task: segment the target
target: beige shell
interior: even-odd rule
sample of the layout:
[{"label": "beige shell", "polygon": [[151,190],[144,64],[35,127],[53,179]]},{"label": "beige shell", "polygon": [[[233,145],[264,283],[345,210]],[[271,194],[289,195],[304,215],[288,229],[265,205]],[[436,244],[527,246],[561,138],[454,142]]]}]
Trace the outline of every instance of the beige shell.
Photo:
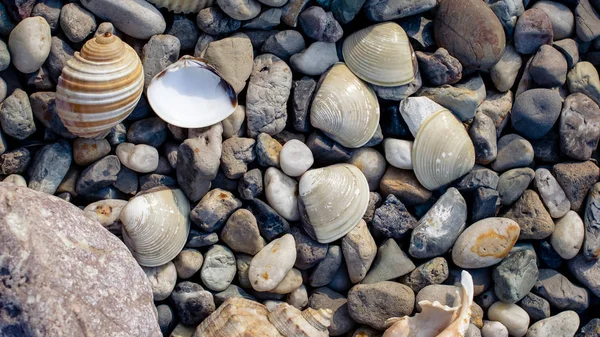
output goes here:
[{"label": "beige shell", "polygon": [[336,164],[326,167],[307,171],[301,178],[299,184],[299,206],[302,216],[302,223],[307,232],[320,243],[328,243],[336,240],[344,236],[356,226],[362,218],[368,206],[369,198],[369,188],[367,180],[364,175],[356,166],[348,164]]},{"label": "beige shell", "polygon": [[471,275],[466,271],[463,270],[461,274],[461,291],[457,294],[455,302],[453,307],[445,306],[436,301],[432,303],[426,300],[418,302],[423,310],[412,317],[407,316],[400,318],[392,318],[387,320],[386,323],[389,327],[385,332],[383,337],[463,337],[469,326],[471,314],[471,309],[473,301],[473,283]]},{"label": "beige shell", "polygon": [[353,74],[344,63],[337,63],[321,78],[319,86],[311,106],[310,121],[312,126],[321,130],[338,143],[349,148],[357,148],[362,146],[370,140],[379,126],[380,108],[375,92],[365,83]]},{"label": "beige shell", "polygon": [[317,310],[310,308],[302,311],[286,303],[280,303],[274,310],[269,313],[268,318],[272,325],[273,324],[282,335],[288,337],[329,337],[328,329],[332,318],[332,311],[329,309],[321,309]]},{"label": "beige shell", "polygon": [[345,39],[342,48],[344,60],[351,71],[364,81],[380,86],[390,87],[403,85],[412,82],[415,78],[418,67],[415,54],[406,33],[401,26],[393,22],[386,22],[370,26],[354,33]]},{"label": "beige shell", "polygon": [[186,55],[176,62],[170,65],[151,80],[147,90],[148,101],[154,111],[158,116],[169,124],[183,128],[201,128],[210,126],[220,122],[230,116],[238,105],[237,96],[232,86],[224,79],[218,73],[212,66],[199,59]]},{"label": "beige shell", "polygon": [[197,13],[201,10],[205,8],[213,6],[214,0],[146,0],[149,2],[157,6],[157,7],[166,8],[170,11],[172,11],[175,13],[186,13],[184,14],[193,13]]},{"label": "beige shell", "polygon": [[435,190],[453,181],[469,172],[475,164],[475,152],[473,144],[465,128],[459,120],[448,109],[442,109],[426,119],[419,129],[413,145],[412,160],[415,175],[421,184],[429,190]]},{"label": "beige shell", "polygon": [[278,331],[269,321],[267,317],[269,313],[268,309],[263,305],[257,302],[247,299],[234,297],[227,300],[213,313],[200,324],[197,328],[194,337],[246,337],[250,336],[273,337],[283,337]]},{"label": "beige shell", "polygon": [[80,52],[76,52],[63,69],[58,81],[56,91],[56,107],[59,117],[70,132],[81,137],[92,138],[97,138],[105,136],[111,128],[125,119],[134,109],[142,94],[144,82],[144,75],[141,61],[134,49],[109,32],[86,41]]},{"label": "beige shell", "polygon": [[178,255],[185,245],[190,229],[189,215],[190,211],[190,204],[184,193],[178,189],[170,189],[163,187],[158,187],[144,192],[131,199],[125,207],[121,210],[120,219],[123,225],[122,231],[124,242],[140,265],[147,267],[153,267],[162,265],[170,261]]}]

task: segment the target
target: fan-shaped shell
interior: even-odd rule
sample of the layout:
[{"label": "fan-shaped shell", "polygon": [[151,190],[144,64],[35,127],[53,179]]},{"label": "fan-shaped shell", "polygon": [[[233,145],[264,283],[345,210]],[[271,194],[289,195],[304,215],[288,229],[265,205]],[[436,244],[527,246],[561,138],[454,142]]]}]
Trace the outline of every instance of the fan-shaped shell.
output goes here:
[{"label": "fan-shaped shell", "polygon": [[112,127],[124,120],[133,110],[140,98],[143,90],[144,78],[141,60],[135,51],[118,37],[109,33],[104,33],[86,42],[80,52],[76,52],[64,68],[57,84],[56,95],[56,107],[59,117],[70,132],[76,135],[89,138],[102,137],[108,133]]},{"label": "fan-shaped shell", "polygon": [[234,297],[227,300],[213,313],[200,324],[196,329],[194,337],[247,337],[251,336],[270,337],[283,337],[276,328],[271,324],[267,318],[269,311],[265,306],[257,302],[247,299]]},{"label": "fan-shaped shell", "polygon": [[183,56],[179,61],[172,64],[154,77],[148,87],[147,94],[148,102],[158,116],[169,124],[184,128],[198,128],[210,126],[222,121],[232,114],[237,106],[237,96],[232,86],[218,74],[214,68],[201,60],[190,56]]},{"label": "fan-shaped shell", "polygon": [[160,266],[170,261],[177,256],[186,243],[190,227],[189,215],[190,211],[189,201],[180,189],[170,189],[162,187],[158,187],[139,194],[128,202],[121,211],[120,218],[123,225],[122,233],[124,241],[140,265],[150,267]]},{"label": "fan-shaped shell", "polygon": [[215,0],[146,0],[149,2],[157,6],[157,7],[166,8],[170,11],[172,11],[175,13],[186,13],[184,14],[193,13],[198,13],[202,9],[212,6]]},{"label": "fan-shaped shell", "polygon": [[465,128],[449,110],[442,109],[426,119],[419,129],[413,145],[412,160],[415,174],[420,183],[429,190],[434,190],[451,182],[469,172],[475,164],[475,152],[473,144]]},{"label": "fan-shaped shell", "polygon": [[406,33],[401,26],[392,21],[373,25],[358,31],[347,37],[343,43],[342,50],[344,60],[351,71],[363,80],[372,84],[388,87],[399,86],[410,83],[415,79],[417,68],[416,57]]},{"label": "fan-shaped shell", "polygon": [[329,309],[323,309],[315,310],[311,308],[302,311],[286,303],[280,303],[274,310],[269,313],[268,317],[269,321],[273,324],[282,335],[288,337],[329,337],[328,328],[332,318],[332,311]]},{"label": "fan-shaped shell", "polygon": [[375,92],[365,83],[353,74],[344,63],[336,63],[322,78],[311,107],[310,119],[312,126],[321,130],[341,145],[352,148],[357,148],[362,146],[370,140],[376,131],[379,124],[380,108]]},{"label": "fan-shaped shell", "polygon": [[307,232],[320,243],[329,243],[345,235],[355,227],[362,218],[368,206],[369,198],[369,188],[367,180],[363,174],[356,166],[348,164],[337,164],[326,167],[307,171],[301,178],[299,184],[299,206],[301,210],[303,224]]}]

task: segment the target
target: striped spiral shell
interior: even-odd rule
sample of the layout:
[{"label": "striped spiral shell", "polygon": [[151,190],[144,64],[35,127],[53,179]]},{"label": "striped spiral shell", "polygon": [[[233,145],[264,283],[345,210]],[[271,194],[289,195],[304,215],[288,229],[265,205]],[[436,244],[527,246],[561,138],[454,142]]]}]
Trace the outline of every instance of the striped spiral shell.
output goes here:
[{"label": "striped spiral shell", "polygon": [[59,116],[70,132],[81,137],[90,138],[97,138],[105,136],[111,128],[121,122],[132,112],[140,98],[143,90],[144,78],[141,60],[135,51],[118,37],[109,33],[104,33],[86,42],[80,52],[76,52],[74,57],[70,59],[64,68],[58,82],[56,92],[56,105]]},{"label": "striped spiral shell", "polygon": [[193,13],[197,13],[201,10],[208,7],[212,6],[215,0],[146,0],[149,2],[157,6],[157,7],[166,8],[170,11],[172,11],[175,13],[186,13],[184,14]]}]

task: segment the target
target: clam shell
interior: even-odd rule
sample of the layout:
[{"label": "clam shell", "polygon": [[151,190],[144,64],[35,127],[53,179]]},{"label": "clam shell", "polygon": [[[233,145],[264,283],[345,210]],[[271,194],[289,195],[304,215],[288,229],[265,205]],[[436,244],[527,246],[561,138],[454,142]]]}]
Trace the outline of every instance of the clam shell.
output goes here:
[{"label": "clam shell", "polygon": [[232,86],[218,74],[214,68],[200,59],[185,55],[177,62],[172,64],[155,76],[151,81],[147,90],[148,101],[155,113],[163,120],[172,125],[184,128],[198,128],[210,126],[220,122],[232,114],[238,104],[236,94]]},{"label": "clam shell", "polygon": [[92,138],[105,136],[111,128],[121,122],[133,111],[143,92],[144,78],[141,60],[135,51],[118,37],[109,33],[104,33],[86,42],[80,52],[76,52],[63,69],[58,81],[56,91],[56,107],[59,117],[70,132],[81,137]]},{"label": "clam shell", "polygon": [[268,318],[272,325],[273,324],[282,335],[288,337],[329,337],[328,328],[332,318],[332,311],[329,309],[323,309],[315,310],[310,308],[301,312],[300,310],[286,303],[280,303],[274,310],[269,313]]},{"label": "clam shell", "polygon": [[310,121],[313,126],[321,130],[338,143],[349,148],[358,148],[367,143],[375,133],[379,124],[380,108],[375,92],[365,83],[353,74],[344,63],[336,63],[322,78],[316,94],[311,106]]},{"label": "clam shell", "polygon": [[200,324],[196,329],[194,337],[246,337],[250,336],[273,337],[283,337],[276,328],[267,319],[269,312],[265,306],[255,301],[235,297],[227,300],[213,313]]},{"label": "clam shell", "polygon": [[415,54],[406,33],[401,26],[393,22],[387,22],[370,26],[354,33],[346,38],[342,47],[342,54],[347,65],[354,74],[363,80],[375,85],[389,87],[404,85],[414,81],[418,67]]},{"label": "clam shell", "polygon": [[124,242],[140,265],[148,267],[160,266],[170,261],[177,256],[184,246],[186,242],[190,228],[190,222],[189,218],[190,208],[189,202],[184,193],[179,189],[170,189],[162,187],[158,187],[139,194],[128,202],[121,211],[120,218],[123,225],[122,232]]},{"label": "clam shell", "polygon": [[367,180],[363,174],[356,166],[348,164],[336,164],[326,167],[307,171],[301,178],[299,184],[299,205],[302,215],[302,222],[307,232],[320,243],[328,243],[336,240],[344,236],[356,226],[362,218],[368,206],[369,198],[369,188]]},{"label": "clam shell", "polygon": [[172,11],[175,13],[186,13],[184,14],[193,13],[198,13],[202,9],[212,6],[215,0],[146,0],[149,2],[157,6],[157,7],[166,8],[170,11]]},{"label": "clam shell", "polygon": [[426,119],[419,129],[413,146],[412,159],[415,174],[420,183],[429,190],[434,190],[451,182],[469,172],[475,164],[475,151],[471,140],[464,127],[449,110],[442,109]]}]

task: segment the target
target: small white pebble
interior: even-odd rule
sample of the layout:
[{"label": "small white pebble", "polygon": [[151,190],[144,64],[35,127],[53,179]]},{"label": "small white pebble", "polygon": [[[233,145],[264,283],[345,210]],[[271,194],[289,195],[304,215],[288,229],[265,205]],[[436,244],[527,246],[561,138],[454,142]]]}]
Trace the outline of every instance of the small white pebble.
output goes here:
[{"label": "small white pebble", "polygon": [[314,162],[314,159],[311,150],[302,142],[294,139],[285,143],[280,153],[280,164],[281,168],[285,174],[292,177],[296,177],[300,176],[310,168]]},{"label": "small white pebble", "polygon": [[413,170],[412,157],[412,152],[413,142],[405,140],[388,138],[384,140],[384,150],[386,159],[390,165],[402,169],[409,170]]},{"label": "small white pebble", "polygon": [[154,171],[157,169],[159,161],[159,155],[157,149],[151,146],[143,144],[136,145],[131,143],[122,143],[117,146],[116,150],[116,154],[122,164],[132,170],[141,173],[149,173]]}]

